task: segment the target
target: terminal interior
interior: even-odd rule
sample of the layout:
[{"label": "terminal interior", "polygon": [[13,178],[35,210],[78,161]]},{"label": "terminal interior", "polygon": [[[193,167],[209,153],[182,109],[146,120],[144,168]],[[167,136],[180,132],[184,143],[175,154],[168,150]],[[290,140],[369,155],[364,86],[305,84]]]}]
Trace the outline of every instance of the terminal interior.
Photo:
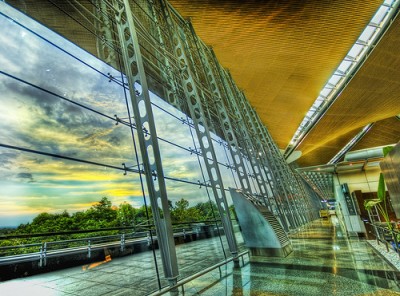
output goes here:
[{"label": "terminal interior", "polygon": [[294,1],[80,0],[0,0],[0,295],[322,295],[400,295],[400,69],[399,0],[371,1]]}]

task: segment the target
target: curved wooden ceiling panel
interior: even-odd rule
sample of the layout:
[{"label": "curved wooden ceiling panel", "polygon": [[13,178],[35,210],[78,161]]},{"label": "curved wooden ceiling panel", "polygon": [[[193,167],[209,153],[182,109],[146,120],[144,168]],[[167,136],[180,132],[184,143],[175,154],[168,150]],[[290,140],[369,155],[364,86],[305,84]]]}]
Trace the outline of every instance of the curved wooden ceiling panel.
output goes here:
[{"label": "curved wooden ceiling panel", "polygon": [[247,97],[260,116],[280,148],[285,148],[308,110],[317,97],[322,88],[370,20],[382,1],[376,0],[366,2],[359,0],[351,1],[341,0],[333,2],[329,1],[251,1],[171,0],[170,2],[184,17],[190,17],[197,34],[208,44],[213,47],[222,65],[229,69],[238,85],[243,88]]},{"label": "curved wooden ceiling panel", "polygon": [[309,152],[301,157],[297,162],[301,167],[306,167],[318,165],[325,164],[331,160],[349,141],[361,131],[361,128],[356,128],[338,137],[334,137],[325,142],[321,145],[316,148],[314,144],[306,142],[303,146],[303,149],[308,149]]},{"label": "curved wooden ceiling panel", "polygon": [[378,146],[382,146],[390,144],[395,144],[400,141],[400,120],[395,117],[390,117],[390,118],[377,122],[374,125],[366,135],[362,139],[358,144],[353,147],[352,151],[358,150],[365,149]]},{"label": "curved wooden ceiling panel", "polygon": [[[362,67],[325,115],[298,148],[306,155],[315,150],[322,149],[326,143],[347,133],[357,128],[361,128],[372,122],[378,122],[385,119],[391,118],[400,113],[400,55],[397,54],[400,47],[400,20],[398,17]],[[384,139],[379,138],[385,134],[375,133],[375,140],[377,144],[373,144],[369,139],[370,147],[383,145]],[[400,121],[395,120],[391,122],[396,126],[400,124]],[[387,145],[397,141],[400,139],[395,137]],[[307,163],[306,165],[313,165],[321,163]],[[362,140],[359,145],[365,147]]]}]

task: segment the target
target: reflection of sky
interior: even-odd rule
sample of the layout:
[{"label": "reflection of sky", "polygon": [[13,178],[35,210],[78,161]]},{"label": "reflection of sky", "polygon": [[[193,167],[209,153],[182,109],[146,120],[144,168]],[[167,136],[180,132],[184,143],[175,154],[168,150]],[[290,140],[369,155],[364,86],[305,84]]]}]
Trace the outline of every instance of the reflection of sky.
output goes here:
[{"label": "reflection of sky", "polygon": [[[129,128],[106,117],[85,109],[13,78],[0,73],[1,108],[0,117],[0,143],[121,167],[123,162],[132,167],[136,164],[132,140]],[[14,225],[27,222],[40,212],[60,212],[64,210],[71,212],[86,209],[106,195],[115,206],[127,201],[138,207],[143,204],[141,189],[138,174],[129,173],[125,176],[122,171],[45,156],[0,147],[0,226]],[[11,75],[114,118],[115,113],[121,118],[128,118],[123,89],[117,83],[111,82],[101,74],[111,72],[115,78],[119,75],[111,68],[77,47],[19,13],[10,10],[8,14],[48,39],[97,69],[100,73],[43,40],[28,30],[0,15],[0,70]],[[165,176],[192,181],[202,180],[196,155],[160,141]],[[188,126],[173,117],[154,107],[158,136],[187,148],[194,147]],[[167,181],[168,198],[174,201],[183,198],[189,199],[192,204],[205,200],[206,195],[199,186]],[[152,102],[181,118],[182,114],[153,95]],[[226,163],[225,151],[216,148],[217,155],[222,163]],[[227,168],[223,178],[228,180],[232,177]],[[9,10],[6,4],[0,2],[1,11]]]}]

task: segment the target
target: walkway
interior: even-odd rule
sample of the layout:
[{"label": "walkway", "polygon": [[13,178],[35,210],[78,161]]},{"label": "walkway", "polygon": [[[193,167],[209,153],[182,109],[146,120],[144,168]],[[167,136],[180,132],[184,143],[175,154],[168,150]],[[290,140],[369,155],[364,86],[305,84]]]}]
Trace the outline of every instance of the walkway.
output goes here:
[{"label": "walkway", "polygon": [[[382,260],[364,240],[346,238],[339,227],[326,220],[314,221],[292,238],[294,252],[286,258],[260,258],[251,263],[246,260],[242,268],[235,268],[230,264],[207,274],[190,282],[184,286],[184,295],[249,295],[253,296],[282,295],[311,296],[346,295],[379,295],[383,296],[400,295],[400,289],[396,279],[400,278],[400,274]],[[155,278],[154,265],[151,261],[151,251],[147,255],[142,253],[132,256],[101,263],[97,266],[84,266],[0,283],[0,296],[36,295],[95,295],[145,295],[157,289]],[[181,272],[189,274],[204,267],[221,256],[217,251],[218,239],[209,239],[178,246],[178,259],[186,260],[185,269]],[[199,253],[207,254],[200,263],[196,259]],[[183,294],[181,288],[179,294]]]},{"label": "walkway", "polygon": [[259,296],[285,295],[302,296],[322,296],[379,295],[383,296],[400,295],[400,284],[396,279],[400,279],[400,274],[378,256],[366,241],[357,238],[351,239],[346,238],[338,225],[326,220],[320,220],[312,223],[306,227],[299,233],[291,238],[295,251],[286,258],[261,258],[245,265],[240,269],[235,269],[227,266],[225,278],[219,281],[214,280],[220,275],[215,272],[190,283],[185,288],[185,295],[192,295],[199,291],[203,295],[231,295],[240,296],[244,295]]}]

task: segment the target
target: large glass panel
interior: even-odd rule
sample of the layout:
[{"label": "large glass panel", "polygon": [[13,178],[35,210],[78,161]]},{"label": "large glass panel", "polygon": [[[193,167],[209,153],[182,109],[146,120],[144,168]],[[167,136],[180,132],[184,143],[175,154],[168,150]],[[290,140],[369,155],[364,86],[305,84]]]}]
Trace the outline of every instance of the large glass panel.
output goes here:
[{"label": "large glass panel", "polygon": [[[108,287],[116,290],[126,287],[135,287],[143,292],[148,291],[148,287],[143,282],[151,283],[157,289],[156,271],[147,230],[148,225],[138,173],[125,175],[122,171],[38,155],[2,148],[0,152],[1,158],[6,165],[1,167],[0,220],[1,226],[11,238],[1,239],[0,261],[11,262],[7,267],[2,264],[1,280],[59,269],[63,271],[51,277],[67,278],[72,282],[80,283],[83,277],[87,285],[108,281],[114,283]],[[123,260],[118,258],[125,255],[138,253]],[[20,257],[23,253],[25,262]]]},{"label": "large glass panel", "polygon": [[[89,106],[112,117],[117,113],[121,117],[126,117],[126,109],[121,101],[123,90],[115,80],[109,79],[109,75],[120,77],[119,73],[109,66],[55,34],[50,34],[54,39],[51,43],[42,37],[43,29],[37,28],[33,31],[16,21],[12,21],[3,15],[0,16],[0,26],[3,33],[0,38],[0,58],[3,73],[19,79],[24,83],[52,92],[69,100]],[[116,113],[110,113],[111,109]]]},{"label": "large glass panel", "polygon": [[[168,284],[163,278],[160,253],[152,214],[155,209],[151,209],[145,180],[138,172],[142,168],[136,135],[132,123],[132,104],[123,81],[127,80],[122,74],[26,16],[8,7],[4,2],[0,2],[0,65],[0,90],[2,94],[0,119],[0,235],[0,259],[0,280],[58,270],[47,278],[38,278],[38,282],[62,292],[89,294],[91,287],[102,288],[105,294],[134,291],[138,294],[145,294]],[[231,256],[197,137],[190,119],[152,93],[151,98],[167,189],[181,278],[195,273]],[[240,246],[243,242],[236,222],[228,187],[237,187],[238,181],[232,166],[232,158],[224,141],[213,133],[213,142],[208,144],[214,146],[234,226]]]},{"label": "large glass panel", "polygon": [[[32,149],[38,151],[76,158],[121,167],[121,163],[134,161],[134,152],[130,127],[121,124],[116,125],[114,121],[81,107],[62,100],[52,95],[48,94],[7,77],[2,76],[0,82],[2,93],[2,111],[0,115],[0,121],[3,128],[0,133],[0,142],[4,144]],[[107,101],[99,99],[99,104]]]},{"label": "large glass panel", "polygon": [[[186,234],[180,240],[176,240],[177,246],[177,253],[180,272],[180,277],[185,277],[200,271],[225,259],[226,255],[227,245],[223,229],[217,207],[211,191],[203,186],[201,187],[194,185],[173,181],[167,181],[167,185],[171,204],[171,215],[174,227],[176,233],[182,233]],[[228,256],[230,255],[228,250]]]},{"label": "large glass panel", "polygon": [[127,122],[129,117],[123,87],[113,80],[109,83],[106,72],[115,76],[119,75],[115,70],[23,15],[10,9],[2,2],[2,13],[9,12],[14,21],[4,14],[0,14],[0,61],[2,68],[0,75],[1,104],[0,121],[0,233],[0,280],[57,270],[61,270],[47,277],[40,277],[37,281],[47,286],[56,285],[57,291],[68,293],[72,291],[87,294],[93,286],[107,293],[134,289],[142,294],[158,288],[158,269],[152,249],[153,229],[150,208],[146,206],[141,178],[137,171],[137,163],[131,127],[128,122],[117,123],[114,114]]}]

